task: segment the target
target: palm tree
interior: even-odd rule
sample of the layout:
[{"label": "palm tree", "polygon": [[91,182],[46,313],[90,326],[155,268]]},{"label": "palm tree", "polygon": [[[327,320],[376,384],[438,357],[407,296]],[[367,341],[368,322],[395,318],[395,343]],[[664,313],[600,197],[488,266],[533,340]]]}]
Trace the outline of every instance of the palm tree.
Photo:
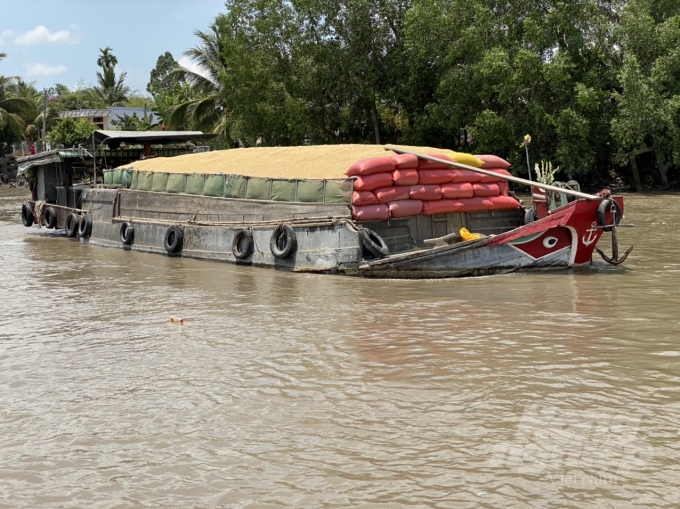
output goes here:
[{"label": "palm tree", "polygon": [[103,101],[108,106],[116,105],[125,101],[129,92],[129,88],[123,84],[128,73],[124,72],[117,78],[115,72],[115,67],[118,62],[117,58],[111,53],[112,49],[109,47],[100,50],[101,54],[97,60],[97,65],[102,68],[102,72],[97,72],[97,79],[99,86],[95,87],[96,93],[99,99]]},{"label": "palm tree", "polygon": [[182,126],[187,125],[193,128],[223,134],[226,146],[230,148],[234,143],[228,134],[231,123],[226,101],[226,92],[220,80],[221,75],[227,72],[228,66],[220,50],[220,46],[223,34],[218,24],[211,24],[209,32],[196,31],[195,35],[201,40],[201,44],[185,52],[184,55],[190,57],[198,66],[201,72],[197,73],[182,67],[175,71],[176,75],[182,78],[190,87],[192,94],[198,98],[189,100],[170,109],[166,123],[170,129],[176,129]]},{"label": "palm tree", "polygon": [[97,65],[102,68],[111,67],[115,67],[118,62],[117,58],[111,52],[112,48],[108,46],[102,50],[100,47],[100,55],[97,61]]},{"label": "palm tree", "polygon": [[[35,116],[35,105],[31,100],[15,95],[14,90],[21,81],[19,77],[5,77],[0,74],[0,129],[7,128],[22,137],[25,126],[25,120],[21,117],[27,117],[31,118]],[[6,57],[6,53],[0,53],[0,61]]]}]

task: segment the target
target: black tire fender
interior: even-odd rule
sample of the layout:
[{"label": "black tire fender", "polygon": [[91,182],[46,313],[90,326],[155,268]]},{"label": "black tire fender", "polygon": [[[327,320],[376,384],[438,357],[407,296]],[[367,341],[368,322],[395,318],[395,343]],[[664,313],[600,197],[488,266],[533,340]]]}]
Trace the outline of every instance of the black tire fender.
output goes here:
[{"label": "black tire fender", "polygon": [[132,224],[127,222],[121,224],[120,233],[120,238],[124,245],[131,245],[134,240],[134,228]]},{"label": "black tire fender", "polygon": [[[238,259],[243,259],[247,258],[253,254],[254,250],[254,243],[253,239],[252,234],[249,230],[241,230],[236,233],[232,245],[232,252],[234,256]],[[245,244],[243,249],[241,249],[241,245],[243,243]]]},{"label": "black tire fender", "polygon": [[81,238],[86,238],[90,237],[92,229],[92,217],[88,214],[80,217],[79,229],[79,233]]},{"label": "black tire fender", "polygon": [[275,258],[280,259],[286,259],[291,257],[297,250],[297,239],[293,227],[285,223],[280,223],[271,235],[270,242],[270,249]]},{"label": "black tire fender", "polygon": [[[620,206],[613,198],[608,198],[601,201],[598,207],[597,214],[597,221],[599,226],[602,227],[602,231],[608,232],[612,231],[613,226],[617,226],[620,222],[622,214]],[[610,209],[613,204],[615,211],[615,223],[608,225],[605,218],[606,216],[606,212]]]},{"label": "black tire fender", "polygon": [[363,228],[359,231],[359,235],[362,244],[367,250],[377,258],[383,258],[389,254],[389,248],[383,239],[373,231],[367,228]]},{"label": "black tire fender", "polygon": [[57,224],[57,215],[55,209],[52,207],[48,207],[44,210],[43,217],[44,222],[46,228],[51,229],[56,228]]},{"label": "black tire fender", "polygon": [[80,222],[80,216],[74,212],[71,212],[67,217],[64,225],[64,229],[67,237],[71,238],[75,237],[79,230]]},{"label": "black tire fender", "polygon": [[25,227],[29,227],[33,226],[34,222],[34,215],[32,207],[27,203],[22,204],[22,222]]},{"label": "black tire fender", "polygon": [[170,254],[177,253],[181,251],[183,247],[183,240],[184,234],[183,230],[180,226],[174,225],[167,229],[164,239],[164,247],[166,251]]}]

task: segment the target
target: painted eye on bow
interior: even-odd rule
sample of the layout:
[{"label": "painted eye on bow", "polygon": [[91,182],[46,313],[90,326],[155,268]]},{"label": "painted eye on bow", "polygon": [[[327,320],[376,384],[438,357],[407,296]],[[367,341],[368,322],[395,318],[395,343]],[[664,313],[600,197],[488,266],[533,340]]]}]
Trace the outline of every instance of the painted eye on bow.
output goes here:
[{"label": "painted eye on bow", "polygon": [[544,239],[543,243],[544,247],[548,248],[552,248],[557,244],[558,240],[557,238],[553,236],[549,236]]}]

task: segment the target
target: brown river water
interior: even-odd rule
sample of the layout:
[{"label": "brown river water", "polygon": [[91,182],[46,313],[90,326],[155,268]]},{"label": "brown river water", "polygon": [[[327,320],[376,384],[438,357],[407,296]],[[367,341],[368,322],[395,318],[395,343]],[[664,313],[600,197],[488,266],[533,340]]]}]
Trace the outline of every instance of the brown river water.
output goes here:
[{"label": "brown river water", "polygon": [[[20,222],[21,195],[0,189],[0,508],[271,508],[275,507],[448,508],[680,508],[680,256],[680,196],[674,194],[627,195],[626,221],[637,227],[620,231],[621,246],[636,245],[627,264],[614,268],[597,259],[592,267],[578,270],[434,281],[364,280],[346,277],[296,274],[88,246],[36,227],[25,229]],[[185,319],[185,325],[170,324],[171,314]]]}]

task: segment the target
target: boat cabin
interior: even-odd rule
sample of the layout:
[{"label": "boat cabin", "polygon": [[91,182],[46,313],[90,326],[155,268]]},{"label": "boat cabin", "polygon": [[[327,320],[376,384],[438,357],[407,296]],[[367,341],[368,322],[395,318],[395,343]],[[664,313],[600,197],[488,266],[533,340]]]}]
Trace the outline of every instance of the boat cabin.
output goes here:
[{"label": "boat cabin", "polygon": [[209,147],[199,147],[189,142],[214,138],[215,134],[205,134],[199,131],[142,131],[138,132],[97,130],[94,134],[94,151],[83,148],[59,149],[17,158],[18,175],[27,177],[33,201],[43,200],[47,203],[69,208],[80,208],[82,191],[94,183],[103,183],[103,170],[150,157],[169,157],[209,150]]}]

